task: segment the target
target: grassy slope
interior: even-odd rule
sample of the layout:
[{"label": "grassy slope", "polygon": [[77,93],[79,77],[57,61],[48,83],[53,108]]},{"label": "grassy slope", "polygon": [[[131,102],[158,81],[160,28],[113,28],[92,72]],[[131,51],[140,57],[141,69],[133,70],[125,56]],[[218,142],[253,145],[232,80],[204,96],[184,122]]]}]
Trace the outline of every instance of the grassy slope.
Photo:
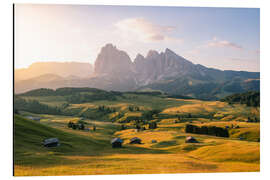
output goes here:
[{"label": "grassy slope", "polygon": [[[97,142],[84,136],[80,136],[75,134],[70,134],[65,132],[36,122],[31,120],[26,119],[16,115],[15,118],[15,143],[14,141],[15,149],[15,165],[21,165],[19,164],[30,165],[45,165],[53,164],[58,161],[65,163],[65,161],[59,156],[67,154],[77,154],[77,152],[82,152],[89,146],[93,147],[92,152],[99,149],[103,142]],[[61,146],[54,148],[46,148],[41,145],[42,141],[47,138],[51,138],[52,137],[58,137],[61,143]],[[87,154],[91,154],[90,150]]]},{"label": "grassy slope", "polygon": [[[69,111],[77,111],[81,113],[97,108],[99,105],[103,105],[116,108],[118,111],[125,112],[125,116],[140,116],[141,112],[128,112],[128,106],[139,106],[141,110],[162,109],[165,118],[158,121],[158,129],[139,132],[135,132],[134,129],[120,130],[120,125],[116,123],[102,122],[98,119],[91,120],[86,119],[86,127],[91,128],[95,124],[98,130],[94,131],[87,132],[68,129],[66,126],[69,121],[78,121],[79,117],[48,115],[43,114],[39,115],[23,112],[23,115],[28,115],[39,116],[43,118],[39,123],[25,119],[20,116],[15,116],[15,175],[53,175],[98,174],[120,174],[151,173],[208,172],[255,171],[259,171],[260,167],[259,163],[260,159],[260,143],[256,142],[241,141],[235,138],[244,137],[248,140],[255,141],[258,139],[260,131],[260,123],[253,123],[239,122],[246,120],[248,116],[255,116],[259,117],[259,109],[246,107],[242,105],[229,105],[223,102],[213,101],[187,100],[142,95],[126,94],[125,98],[119,97],[114,101],[97,101],[81,104],[72,104],[66,109]],[[213,115],[213,120],[210,120],[207,116],[199,118],[190,118],[191,122],[197,125],[213,125],[222,127],[233,124],[241,127],[230,131],[232,139],[221,138],[203,135],[187,134],[184,131],[185,122],[179,123],[174,122],[178,119],[174,115],[188,113],[195,115]],[[66,101],[61,97],[24,97],[38,100],[49,105],[55,105],[59,106]],[[51,137],[59,137],[62,146],[55,148],[45,148],[41,146],[42,139]],[[118,149],[112,149],[110,145],[110,139],[117,136],[124,139],[124,148]],[[195,136],[200,142],[199,144],[188,144],[184,143],[185,137],[189,135]],[[142,139],[143,144],[137,145],[128,145],[129,138],[138,137]],[[153,139],[157,140],[157,143],[152,143]],[[110,116],[114,116],[113,112]]]},{"label": "grassy slope", "polygon": [[[141,106],[147,109],[162,109],[170,107],[178,106],[186,104],[193,103],[189,100],[185,101],[186,100],[177,101],[174,99],[167,98],[163,98],[158,96],[144,95],[129,94],[125,94],[124,97],[117,97],[117,100],[113,101],[108,101],[104,100],[96,101],[89,103],[85,103],[81,105],[85,107],[88,107],[83,105],[85,104],[87,105],[91,104],[89,108],[97,107],[96,106],[100,105],[104,105],[114,107],[119,105],[123,106],[124,105],[132,105]],[[64,103],[67,103],[64,96],[21,96],[21,98],[23,98],[27,100],[36,100],[42,103],[49,105],[56,106],[60,106]],[[78,105],[73,105],[73,108],[78,107]]]},{"label": "grassy slope", "polygon": [[[210,172],[251,171],[259,171],[259,143],[226,139],[202,135],[194,135],[201,142],[198,144],[187,144],[183,141],[188,134],[183,132],[184,123],[174,124],[169,121],[159,124],[159,128],[154,130],[148,130],[141,132],[136,132],[132,129],[119,131],[119,125],[106,122],[99,122],[87,120],[87,126],[91,127],[94,123],[97,127],[97,131],[87,132],[71,130],[66,127],[66,122],[77,119],[73,117],[42,115],[45,118],[39,123],[25,119],[19,116],[15,116],[15,175],[54,175],[89,174],[124,174],[147,173]],[[62,146],[55,148],[43,148],[40,143],[43,139],[50,137],[59,137]],[[114,136],[119,136],[125,140],[123,149],[112,149],[108,141]],[[143,144],[137,145],[128,145],[129,138],[137,136],[142,139]],[[151,142],[153,139],[157,140],[156,145]]]}]

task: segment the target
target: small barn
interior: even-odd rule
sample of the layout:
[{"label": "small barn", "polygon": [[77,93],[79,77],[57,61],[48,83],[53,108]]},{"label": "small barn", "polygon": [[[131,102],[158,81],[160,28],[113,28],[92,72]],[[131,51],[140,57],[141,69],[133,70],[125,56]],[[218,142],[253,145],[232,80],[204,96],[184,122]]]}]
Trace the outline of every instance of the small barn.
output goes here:
[{"label": "small barn", "polygon": [[44,146],[47,147],[56,147],[60,145],[58,138],[48,138],[50,139],[45,139],[43,143]]},{"label": "small barn", "polygon": [[27,118],[32,120],[39,121],[40,121],[41,118],[39,117],[27,116]]},{"label": "small barn", "polygon": [[132,138],[130,140],[130,144],[141,144],[141,139],[137,137]]},{"label": "small barn", "polygon": [[123,140],[119,138],[115,138],[111,140],[112,148],[121,148],[122,146]]},{"label": "small barn", "polygon": [[194,137],[190,136],[186,137],[186,138],[185,142],[188,143],[198,143],[198,142]]}]

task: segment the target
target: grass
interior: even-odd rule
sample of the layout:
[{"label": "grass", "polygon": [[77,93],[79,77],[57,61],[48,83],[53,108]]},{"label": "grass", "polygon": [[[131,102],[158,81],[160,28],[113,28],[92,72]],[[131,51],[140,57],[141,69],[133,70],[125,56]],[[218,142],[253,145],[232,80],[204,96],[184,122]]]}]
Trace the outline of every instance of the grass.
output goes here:
[{"label": "grass", "polygon": [[20,96],[26,100],[36,100],[45,104],[52,106],[60,106],[64,104],[65,103],[67,103],[65,99],[65,97],[61,96],[32,96],[34,97],[30,96]]},{"label": "grass", "polygon": [[[95,125],[97,131],[82,131],[69,129],[66,124],[70,121],[77,122],[81,117],[51,115],[41,114],[37,115],[26,112],[21,112],[21,116],[15,115],[15,157],[14,162],[15,172],[15,176],[66,175],[111,174],[140,174],[208,172],[239,172],[260,171],[260,142],[254,142],[258,139],[260,132],[260,123],[249,123],[242,121],[249,116],[259,116],[259,109],[251,108],[241,105],[229,105],[223,102],[213,101],[186,100],[131,94],[126,94],[124,98],[119,98],[115,101],[98,101],[81,104],[72,104],[66,109],[70,111],[77,111],[83,113],[102,105],[113,107],[125,113],[124,117],[135,116],[141,116],[142,111],[136,112],[129,112],[128,106],[139,106],[141,110],[162,109],[162,116],[158,116],[156,120],[158,123],[158,128],[153,130],[137,131],[129,126],[130,129],[122,130],[119,123],[106,122],[99,119],[84,119],[86,128],[91,128]],[[229,129],[231,138],[224,138],[212,136],[184,133],[184,127],[187,122],[175,123],[177,119],[174,115],[184,114],[191,113],[198,117],[187,118],[187,121],[197,125],[217,126],[222,127],[234,125],[239,125],[240,129]],[[55,148],[46,148],[41,145],[44,138],[56,137],[59,138],[61,145]],[[124,140],[123,148],[117,149],[113,149],[110,144],[110,140],[114,137],[119,137]],[[40,101],[51,104],[59,105],[65,101],[58,99],[42,98],[38,97]],[[193,136],[200,142],[195,144],[184,143],[187,136]],[[39,123],[22,117],[29,115],[42,117]],[[129,140],[134,137],[138,137],[142,140],[142,144],[129,144]],[[214,115],[212,120],[206,116],[199,117],[201,115]],[[239,137],[244,137],[245,141],[239,139]],[[156,144],[151,141],[156,139]]]},{"label": "grass", "polygon": [[[226,128],[224,127],[229,126],[229,132],[230,138],[235,138],[239,139],[240,137],[243,138],[245,139],[243,140],[253,141],[257,142],[260,137],[260,123],[251,123],[235,121],[216,121],[212,122],[208,122],[204,123],[203,124],[199,122],[194,124],[198,126],[214,126]],[[239,128],[231,128],[232,124],[234,127],[239,126]]]}]

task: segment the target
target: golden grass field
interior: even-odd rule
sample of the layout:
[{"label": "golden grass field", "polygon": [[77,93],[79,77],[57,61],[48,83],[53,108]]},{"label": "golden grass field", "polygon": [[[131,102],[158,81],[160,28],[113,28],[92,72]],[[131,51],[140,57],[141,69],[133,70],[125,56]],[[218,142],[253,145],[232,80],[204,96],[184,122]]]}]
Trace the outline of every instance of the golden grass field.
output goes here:
[{"label": "golden grass field", "polygon": [[[256,141],[260,136],[260,123],[245,123],[247,116],[259,116],[259,109],[247,107],[243,105],[228,105],[226,102],[190,100],[166,99],[162,113],[169,115],[176,114],[184,114],[188,113],[204,115],[210,113],[219,119],[210,120],[206,117],[196,118],[192,118],[192,123],[196,125],[212,125],[221,127],[235,125],[239,125],[240,129],[230,129],[230,138],[224,138],[212,136],[195,134],[189,134],[185,133],[184,128],[187,122],[175,123],[177,118],[171,117],[165,118],[158,121],[158,128],[153,130],[136,131],[131,127],[125,130],[120,129],[121,124],[87,119],[83,120],[88,124],[86,126],[91,129],[94,124],[98,129],[95,131],[83,131],[68,129],[66,124],[70,121],[79,121],[79,117],[49,115],[38,115],[44,118],[39,122],[35,122],[22,118],[22,116],[15,116],[15,148],[14,171],[15,176],[87,175],[106,174],[148,174],[171,173],[239,172],[260,171],[260,143]],[[39,145],[43,137],[55,136],[59,138],[61,146],[54,148],[46,148]],[[101,102],[96,103],[74,104],[69,108],[81,108],[85,111],[89,108],[97,107]],[[122,148],[112,148],[109,141],[114,137],[119,137],[124,140]],[[130,102],[110,103],[106,101],[106,105],[113,106],[126,111]],[[129,144],[129,139],[136,136],[142,140],[142,144]],[[191,135],[197,139],[200,143],[185,143],[185,138]],[[140,116],[141,112],[126,112],[125,116]],[[143,103],[136,102],[131,105],[143,106]],[[240,140],[239,137],[245,135],[246,140]],[[152,108],[147,102],[145,108]],[[156,143],[151,142],[156,139]]]}]

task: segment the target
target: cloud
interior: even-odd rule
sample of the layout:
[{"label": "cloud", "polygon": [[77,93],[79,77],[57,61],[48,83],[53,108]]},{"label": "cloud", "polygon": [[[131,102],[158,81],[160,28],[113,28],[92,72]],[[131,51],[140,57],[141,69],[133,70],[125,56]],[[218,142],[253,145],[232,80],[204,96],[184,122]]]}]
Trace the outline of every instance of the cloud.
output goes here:
[{"label": "cloud", "polygon": [[168,36],[168,34],[176,30],[176,27],[172,26],[168,26],[158,25],[151,22],[143,18],[129,18],[120,21],[115,24],[115,25],[119,31],[120,31],[123,36],[128,39],[133,38],[140,41],[147,42],[151,42],[170,41],[182,41],[181,39]]},{"label": "cloud", "polygon": [[235,49],[242,50],[243,48],[243,47],[235,43],[225,40],[219,40],[218,38],[214,37],[213,39],[207,42],[206,46],[209,47],[227,47]]}]

